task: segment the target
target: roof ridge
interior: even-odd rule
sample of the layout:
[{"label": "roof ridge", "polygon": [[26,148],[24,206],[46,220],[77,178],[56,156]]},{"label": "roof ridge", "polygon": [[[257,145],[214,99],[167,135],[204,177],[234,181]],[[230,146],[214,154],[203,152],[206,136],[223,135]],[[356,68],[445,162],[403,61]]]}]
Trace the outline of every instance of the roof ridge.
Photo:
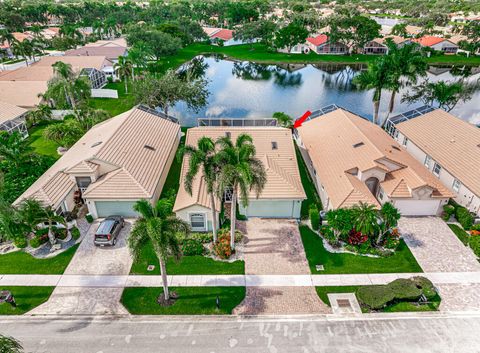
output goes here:
[{"label": "roof ridge", "polygon": [[397,190],[400,186],[402,184],[404,184],[406,186],[410,193],[411,195],[411,189],[408,184],[404,179],[405,178],[401,178],[397,184],[393,189],[391,193],[392,196]]},{"label": "roof ridge", "polygon": [[142,186],[135,177],[124,167],[120,168],[120,169],[125,171],[128,175],[129,176],[130,176],[137,186],[139,186],[144,193],[148,196],[149,194],[149,192],[145,189],[143,185]]},{"label": "roof ridge", "polygon": [[289,176],[284,170],[277,162],[276,160],[266,154],[265,154],[267,161],[274,167],[268,169],[272,170],[279,176],[284,180],[297,191],[301,192],[303,191],[304,193],[304,190],[300,190],[297,185],[294,184]]}]

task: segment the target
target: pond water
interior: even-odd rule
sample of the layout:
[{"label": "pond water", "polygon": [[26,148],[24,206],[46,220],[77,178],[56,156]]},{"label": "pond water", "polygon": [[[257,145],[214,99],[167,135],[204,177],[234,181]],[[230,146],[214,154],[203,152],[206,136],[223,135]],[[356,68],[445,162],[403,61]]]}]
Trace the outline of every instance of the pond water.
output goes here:
[{"label": "pond water", "polygon": [[[187,64],[195,75],[201,75],[209,81],[208,88],[210,93],[207,106],[197,112],[189,111],[184,103],[179,103],[168,112],[179,119],[183,126],[196,126],[197,118],[270,118],[273,112],[282,111],[296,118],[300,116],[307,110],[315,110],[331,104],[336,104],[364,117],[371,119],[373,114],[372,91],[359,91],[352,86],[352,80],[365,66],[359,65],[318,64],[312,65],[264,65],[247,62],[235,62],[212,57],[199,57]],[[463,77],[467,80],[471,81],[480,79],[480,68],[430,67],[427,77],[432,81],[445,80],[457,80]],[[477,91],[469,102],[458,102],[452,113],[460,118],[476,124],[480,123],[480,91]],[[421,106],[423,103],[413,104],[401,103],[402,92],[397,96],[393,115]],[[380,109],[380,119],[386,116],[391,92],[384,91]]]}]

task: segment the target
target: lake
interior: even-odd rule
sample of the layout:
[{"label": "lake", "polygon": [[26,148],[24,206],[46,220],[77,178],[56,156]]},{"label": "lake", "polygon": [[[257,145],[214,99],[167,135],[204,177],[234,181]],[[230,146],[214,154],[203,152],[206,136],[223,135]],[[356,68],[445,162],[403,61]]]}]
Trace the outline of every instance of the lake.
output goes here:
[{"label": "lake", "polygon": [[[195,126],[198,117],[219,118],[270,118],[274,112],[282,111],[296,118],[300,116],[307,110],[315,110],[333,103],[370,119],[373,114],[372,91],[361,91],[352,86],[352,80],[366,65],[342,65],[330,63],[309,65],[286,64],[282,65],[264,65],[247,62],[235,62],[218,58],[201,56],[186,64],[194,75],[201,75],[209,81],[208,88],[210,93],[207,106],[197,112],[189,111],[183,102],[178,104],[168,112],[178,118],[183,126]],[[467,80],[471,81],[480,79],[480,67],[465,68],[449,67],[430,67],[427,76],[431,82],[442,80],[457,80],[463,77]],[[451,113],[463,119],[476,124],[480,123],[480,91],[477,91],[469,102],[459,102]],[[409,105],[401,102],[402,91],[397,97],[393,115],[421,106],[422,103]],[[391,92],[384,91],[380,109],[380,118],[386,116]]]}]

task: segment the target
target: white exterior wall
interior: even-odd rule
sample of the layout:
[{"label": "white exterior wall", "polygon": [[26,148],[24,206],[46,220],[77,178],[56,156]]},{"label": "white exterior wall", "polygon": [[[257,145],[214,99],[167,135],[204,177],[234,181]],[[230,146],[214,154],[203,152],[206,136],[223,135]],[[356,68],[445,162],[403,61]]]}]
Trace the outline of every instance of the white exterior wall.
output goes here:
[{"label": "white exterior wall", "polygon": [[264,200],[250,199],[247,207],[244,207],[240,201],[239,206],[239,213],[248,217],[282,218],[293,218],[300,219],[301,204],[302,200],[298,200],[290,199],[286,200],[278,199]]},{"label": "white exterior wall", "polygon": [[[460,187],[458,191],[453,190],[453,183],[456,178],[445,169],[445,167],[440,164],[442,168],[439,174],[439,180],[451,191],[456,195],[454,200],[461,205],[480,216],[480,195],[476,195],[461,183]],[[408,140],[406,146],[406,150],[421,163],[424,164],[427,154],[410,140]],[[400,131],[398,134],[397,140],[401,145],[403,142],[405,137]],[[426,166],[431,173],[435,163],[433,156],[429,166]]]},{"label": "white exterior wall", "polygon": [[[190,214],[198,213],[202,213],[205,214],[206,223],[206,230],[204,231],[212,231],[213,229],[213,222],[212,213],[210,209],[200,205],[194,205],[175,212],[177,217],[185,221],[189,224],[190,224]],[[219,214],[217,211],[217,229],[219,225]],[[191,231],[195,231],[197,230],[193,230]]]}]

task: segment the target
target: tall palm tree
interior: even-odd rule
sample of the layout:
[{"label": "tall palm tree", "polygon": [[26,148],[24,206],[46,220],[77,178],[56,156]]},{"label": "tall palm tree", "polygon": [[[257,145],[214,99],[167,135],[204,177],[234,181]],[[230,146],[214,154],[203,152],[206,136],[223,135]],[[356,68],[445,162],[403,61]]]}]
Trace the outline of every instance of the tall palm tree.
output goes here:
[{"label": "tall palm tree", "polygon": [[21,57],[24,59],[27,66],[29,65],[28,60],[30,58],[31,58],[34,52],[33,46],[31,42],[26,39],[22,41],[21,42],[16,40],[12,43],[11,48],[11,49],[13,53],[16,57]]},{"label": "tall palm tree", "polygon": [[235,245],[235,227],[237,200],[237,194],[239,193],[242,204],[245,208],[248,204],[249,193],[254,190],[257,197],[263,189],[267,180],[265,168],[262,162],[256,156],[256,150],[251,136],[247,134],[242,134],[237,137],[235,145],[229,137],[218,138],[217,143],[221,148],[218,154],[220,169],[218,176],[218,190],[222,196],[229,188],[232,192],[231,209],[231,221],[230,234],[231,248],[234,249]]},{"label": "tall palm tree", "polygon": [[216,182],[218,170],[218,166],[215,148],[215,144],[211,138],[207,137],[202,137],[197,143],[197,147],[191,146],[185,146],[183,149],[179,150],[179,156],[188,155],[190,159],[189,162],[189,168],[185,176],[184,185],[187,192],[192,196],[192,185],[201,168],[202,170],[202,177],[207,187],[207,191],[210,197],[213,227],[213,241],[217,242],[217,218],[215,202],[215,196]]},{"label": "tall palm tree", "polygon": [[134,210],[141,215],[135,223],[128,239],[128,245],[134,259],[138,257],[144,245],[149,242],[152,244],[155,253],[159,260],[164,292],[164,297],[166,301],[170,299],[167,277],[166,261],[169,256],[173,256],[177,261],[181,256],[181,251],[176,234],[189,234],[190,230],[188,223],[175,217],[172,212],[172,206],[171,202],[165,199],[161,199],[154,205],[145,200],[138,200],[134,206]]},{"label": "tall palm tree", "polygon": [[391,83],[392,61],[391,56],[386,55],[378,58],[372,63],[368,65],[368,69],[364,71],[354,78],[353,83],[361,89],[374,90],[374,93],[372,99],[374,106],[374,112],[373,123],[377,124],[378,120],[379,110],[382,92],[382,90],[390,87]]},{"label": "tall palm tree", "polygon": [[125,89],[125,93],[128,93],[128,77],[133,75],[132,74],[133,66],[131,61],[126,57],[122,56],[118,56],[118,62],[114,64],[114,68],[120,78],[124,79]]},{"label": "tall palm tree", "polygon": [[[394,63],[391,68],[391,83],[390,87],[391,93],[389,108],[389,113],[393,112],[396,94],[404,87],[416,83],[418,76],[426,76],[426,71],[428,66],[422,51],[417,43],[410,44],[398,47],[394,42],[388,43],[389,51],[388,55],[391,56]],[[388,119],[384,119],[384,124]]]},{"label": "tall palm tree", "polygon": [[147,52],[148,50],[143,42],[142,42],[137,45],[129,49],[127,57],[128,59],[132,64],[132,80],[135,81],[136,77],[135,72],[135,68],[145,68],[147,65]]},{"label": "tall palm tree", "polygon": [[272,117],[277,120],[278,124],[283,127],[288,128],[292,127],[293,125],[293,121],[292,117],[283,112],[277,112],[273,113]]},{"label": "tall palm tree", "polygon": [[375,232],[378,228],[378,224],[377,211],[373,205],[361,202],[359,204],[353,207],[354,223],[356,230],[366,235],[370,238],[375,234]]},{"label": "tall palm tree", "polygon": [[380,226],[381,230],[377,239],[376,244],[380,245],[383,238],[387,233],[391,232],[396,227],[401,216],[397,208],[396,208],[389,202],[387,202],[382,205],[379,214],[381,221]]}]

